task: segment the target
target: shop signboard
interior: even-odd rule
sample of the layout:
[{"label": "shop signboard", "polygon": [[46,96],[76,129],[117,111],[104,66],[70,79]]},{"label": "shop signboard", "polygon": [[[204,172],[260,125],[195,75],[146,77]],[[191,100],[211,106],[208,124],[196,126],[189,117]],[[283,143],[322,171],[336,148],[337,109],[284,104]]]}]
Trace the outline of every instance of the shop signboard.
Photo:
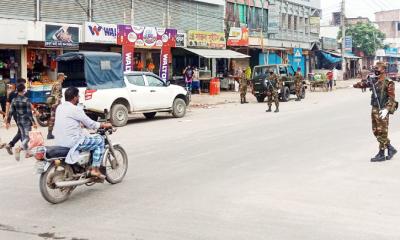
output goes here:
[{"label": "shop signboard", "polygon": [[350,36],[346,36],[345,39],[345,46],[344,48],[346,52],[352,52],[352,37]]},{"label": "shop signboard", "polygon": [[248,46],[249,44],[249,33],[248,28],[244,27],[240,28],[236,27],[231,27],[227,44],[229,46]]},{"label": "shop signboard", "polygon": [[226,47],[226,41],[225,34],[220,32],[211,32],[201,31],[191,30],[189,31],[188,32],[188,46],[191,47],[203,48],[218,49],[225,49]]},{"label": "shop signboard", "polygon": [[77,26],[73,26],[66,24],[60,25],[46,24],[45,27],[45,46],[48,47],[58,47],[67,48],[72,47],[74,48],[79,46],[79,27]]},{"label": "shop signboard", "polygon": [[176,47],[186,47],[187,45],[186,38],[186,34],[184,33],[177,33],[176,40]]},{"label": "shop signboard", "polygon": [[385,54],[388,55],[397,55],[398,53],[398,48],[386,48],[385,50]]},{"label": "shop signboard", "polygon": [[334,38],[322,37],[322,48],[325,50],[337,50],[338,48],[338,43],[336,39]]},{"label": "shop signboard", "polygon": [[161,49],[162,46],[168,42],[170,47],[175,47],[176,43],[177,29],[171,29],[151,27],[143,27],[128,25],[117,25],[117,44],[123,45],[126,44],[133,44],[137,48],[150,48]]},{"label": "shop signboard", "polygon": [[313,16],[309,18],[310,24],[310,32],[315,33],[319,33],[320,25],[320,17]]},{"label": "shop signboard", "polygon": [[103,43],[116,44],[117,42],[117,25],[115,24],[106,24],[90,22],[85,22],[84,38],[84,42],[97,43]]},{"label": "shop signboard", "polygon": [[28,28],[26,22],[18,20],[4,19],[0,19],[0,34],[0,44],[19,44],[23,45],[28,44]]},{"label": "shop signboard", "polygon": [[271,34],[275,34],[279,33],[279,26],[280,12],[279,5],[272,4],[274,5],[269,5],[268,14],[268,33]]}]

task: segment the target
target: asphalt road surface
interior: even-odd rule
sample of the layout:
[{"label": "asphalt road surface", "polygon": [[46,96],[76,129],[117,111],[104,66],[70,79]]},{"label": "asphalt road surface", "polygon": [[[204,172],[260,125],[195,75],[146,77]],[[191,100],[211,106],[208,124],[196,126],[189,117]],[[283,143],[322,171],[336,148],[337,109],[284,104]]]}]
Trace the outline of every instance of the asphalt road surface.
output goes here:
[{"label": "asphalt road surface", "polygon": [[[152,121],[134,120],[126,127],[120,129],[112,138],[123,145],[129,154],[129,170],[123,182],[117,185],[99,184],[92,187],[80,187],[73,192],[69,200],[59,205],[51,205],[41,197],[38,185],[38,176],[33,174],[33,160],[27,160],[17,163],[3,151],[0,152],[0,239],[139,239],[143,240],[234,239],[272,239],[277,240],[308,239],[391,240],[400,238],[400,154],[390,161],[372,164],[369,159],[377,153],[377,144],[371,132],[369,94],[353,89],[345,89],[330,93],[314,93],[302,102],[281,103],[280,114],[265,113],[266,104],[227,104],[208,109],[192,109],[184,119],[176,119],[164,116]],[[400,112],[391,117],[390,136],[394,145],[400,148]],[[0,134],[4,134],[5,129],[0,129]]]}]

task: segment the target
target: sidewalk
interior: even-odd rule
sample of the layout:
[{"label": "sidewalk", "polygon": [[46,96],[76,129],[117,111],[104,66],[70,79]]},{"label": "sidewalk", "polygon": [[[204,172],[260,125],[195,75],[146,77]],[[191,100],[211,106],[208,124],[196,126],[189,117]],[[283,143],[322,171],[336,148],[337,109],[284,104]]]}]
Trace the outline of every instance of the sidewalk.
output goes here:
[{"label": "sidewalk", "polygon": [[[202,95],[196,94],[192,94],[191,102],[189,107],[196,108],[209,108],[215,105],[225,104],[230,103],[239,103],[240,101],[239,92],[222,92],[218,95],[211,96],[206,93],[200,94]],[[334,90],[337,90],[349,88],[361,79],[351,79],[349,80],[345,80],[337,81],[336,86]],[[247,101],[253,103],[257,102],[256,98],[248,91],[247,97]],[[313,94],[308,89],[307,94]],[[321,92],[318,89],[317,92]]]}]

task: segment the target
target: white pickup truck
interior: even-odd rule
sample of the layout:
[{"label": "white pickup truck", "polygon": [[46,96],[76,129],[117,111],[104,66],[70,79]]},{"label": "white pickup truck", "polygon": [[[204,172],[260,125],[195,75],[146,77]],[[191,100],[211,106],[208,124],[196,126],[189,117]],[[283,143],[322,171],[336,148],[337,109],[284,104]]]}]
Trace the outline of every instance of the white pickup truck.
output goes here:
[{"label": "white pickup truck", "polygon": [[114,126],[118,127],[126,125],[130,114],[141,113],[148,119],[154,118],[157,112],[170,112],[174,117],[179,118],[184,117],[186,113],[186,109],[189,103],[187,92],[183,87],[176,85],[170,84],[161,80],[158,76],[152,73],[144,72],[127,72],[124,74],[125,88],[116,88],[92,90],[88,89],[81,89],[81,102],[89,115],[94,117],[102,115],[106,108],[109,113],[111,122]]}]

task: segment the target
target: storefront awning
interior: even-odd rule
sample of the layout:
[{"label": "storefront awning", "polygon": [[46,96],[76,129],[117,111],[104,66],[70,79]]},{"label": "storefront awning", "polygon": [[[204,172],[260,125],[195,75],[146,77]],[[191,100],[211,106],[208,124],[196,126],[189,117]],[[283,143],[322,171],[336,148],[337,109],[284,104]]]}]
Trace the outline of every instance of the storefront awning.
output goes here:
[{"label": "storefront awning", "polygon": [[217,49],[200,49],[188,48],[184,48],[184,49],[193,53],[197,55],[201,56],[205,58],[210,58],[210,59],[214,58],[218,59],[219,58],[234,59],[245,58],[249,58],[250,56],[237,52],[231,50]]}]

